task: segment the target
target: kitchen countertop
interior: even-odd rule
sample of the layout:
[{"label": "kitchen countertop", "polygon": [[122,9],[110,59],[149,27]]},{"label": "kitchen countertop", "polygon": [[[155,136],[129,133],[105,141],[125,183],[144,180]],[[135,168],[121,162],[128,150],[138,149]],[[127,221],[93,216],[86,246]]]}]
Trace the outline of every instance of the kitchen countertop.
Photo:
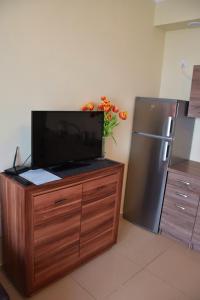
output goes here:
[{"label": "kitchen countertop", "polygon": [[168,170],[171,172],[183,174],[188,174],[189,176],[198,177],[200,178],[200,162],[198,162],[190,160],[186,160],[180,163],[175,164],[169,167]]}]

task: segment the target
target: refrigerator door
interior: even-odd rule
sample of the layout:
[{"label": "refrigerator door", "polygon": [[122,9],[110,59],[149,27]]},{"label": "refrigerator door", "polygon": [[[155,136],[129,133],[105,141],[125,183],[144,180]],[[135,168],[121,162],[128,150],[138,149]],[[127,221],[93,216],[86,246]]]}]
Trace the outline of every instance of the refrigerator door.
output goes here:
[{"label": "refrigerator door", "polygon": [[173,126],[175,116],[176,118],[177,106],[177,100],[160,99],[152,98],[145,98],[137,97],[136,100],[135,107],[133,131],[136,132],[140,132],[149,134],[154,135],[168,137],[172,136]]},{"label": "refrigerator door", "polygon": [[171,148],[171,142],[161,139],[143,136],[134,133],[133,138],[132,147],[130,155],[126,188],[124,208],[124,217],[130,221],[156,233],[158,232],[163,199],[167,174],[167,170]]}]

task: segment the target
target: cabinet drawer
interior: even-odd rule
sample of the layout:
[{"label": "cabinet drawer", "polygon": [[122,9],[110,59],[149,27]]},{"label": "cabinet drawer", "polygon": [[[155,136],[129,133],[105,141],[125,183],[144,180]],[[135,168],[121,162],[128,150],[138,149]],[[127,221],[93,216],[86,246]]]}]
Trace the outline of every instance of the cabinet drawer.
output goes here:
[{"label": "cabinet drawer", "polygon": [[175,173],[169,172],[168,177],[168,184],[169,184],[182,189],[187,192],[200,193],[200,181],[195,178],[183,175],[182,175]]},{"label": "cabinet drawer", "polygon": [[113,240],[113,230],[109,230],[98,236],[96,238],[88,240],[87,242],[81,242],[80,245],[80,254],[81,258],[89,256],[93,254],[93,255],[99,251],[105,249],[105,248],[110,246],[114,243]]},{"label": "cabinet drawer", "polygon": [[59,216],[60,215],[67,214],[67,213],[71,214],[80,211],[81,207],[82,189],[82,185],[78,185],[78,186],[67,188],[61,189],[43,194],[42,195],[34,196],[34,222],[35,224],[39,224],[43,223],[48,220]]},{"label": "cabinet drawer", "polygon": [[182,190],[177,190],[167,186],[164,202],[163,210],[161,220],[161,230],[166,233],[169,234],[175,238],[188,243],[190,242],[194,225],[198,202],[198,196],[194,194],[189,196],[189,194],[187,199],[178,193],[182,194]]},{"label": "cabinet drawer", "polygon": [[196,194],[186,191],[183,190],[179,188],[177,188],[171,185],[167,184],[167,186],[165,194],[164,207],[168,203],[174,206],[175,210],[181,211],[185,213],[184,214],[191,216],[196,217],[198,204],[199,200],[199,196]]},{"label": "cabinet drawer", "polygon": [[105,231],[110,230],[108,229],[113,229],[114,223],[115,210],[116,196],[114,196],[114,195],[86,205],[83,205],[82,210],[81,234],[81,242],[84,242],[90,239],[94,238]]},{"label": "cabinet drawer", "polygon": [[83,184],[83,204],[86,204],[92,202],[97,201],[111,195],[113,195],[117,193],[119,176],[118,174],[115,174],[111,175],[94,180],[87,183]]}]

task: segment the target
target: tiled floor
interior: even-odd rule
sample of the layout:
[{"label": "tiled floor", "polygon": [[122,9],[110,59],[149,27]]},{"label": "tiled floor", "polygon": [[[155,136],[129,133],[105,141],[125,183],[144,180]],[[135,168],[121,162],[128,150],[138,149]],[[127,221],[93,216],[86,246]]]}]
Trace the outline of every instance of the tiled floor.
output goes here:
[{"label": "tiled floor", "polygon": [[[194,252],[175,242],[162,236],[155,235],[131,224],[124,220],[121,220],[120,225],[118,243],[108,251],[99,256],[78,269],[69,275],[46,288],[31,298],[33,300],[89,300],[96,299],[121,300],[200,300],[200,253]],[[2,273],[0,273],[0,280],[4,285],[8,291],[12,300],[21,300],[23,299],[6,279]]]}]

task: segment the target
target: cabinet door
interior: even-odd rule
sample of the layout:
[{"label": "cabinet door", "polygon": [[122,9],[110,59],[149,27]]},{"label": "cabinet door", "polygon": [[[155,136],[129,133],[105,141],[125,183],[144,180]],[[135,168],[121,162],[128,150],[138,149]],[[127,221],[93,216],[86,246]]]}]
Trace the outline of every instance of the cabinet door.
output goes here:
[{"label": "cabinet door", "polygon": [[41,283],[48,281],[65,272],[76,263],[79,259],[80,224],[81,210],[82,184],[74,187],[62,189],[34,197],[34,274],[36,287],[43,284]]},{"label": "cabinet door", "polygon": [[195,224],[192,238],[192,243],[193,247],[195,250],[199,250],[200,252],[200,206],[199,206],[197,215]]},{"label": "cabinet door", "polygon": [[116,219],[118,214],[119,196],[119,174],[115,174],[107,176],[94,180],[87,183],[83,184],[83,203],[82,208],[81,227],[80,250],[80,256],[83,257],[88,256],[95,253],[104,248],[114,243],[115,239]]},{"label": "cabinet door", "polygon": [[195,65],[193,71],[193,75],[192,82],[190,100],[189,105],[189,109],[188,116],[198,118],[200,118],[200,65]]},{"label": "cabinet door", "polygon": [[172,186],[167,185],[164,202],[163,210],[161,220],[161,230],[162,232],[171,236],[188,244],[191,242],[192,235],[198,204],[198,195],[190,193],[186,193],[183,191]]}]

